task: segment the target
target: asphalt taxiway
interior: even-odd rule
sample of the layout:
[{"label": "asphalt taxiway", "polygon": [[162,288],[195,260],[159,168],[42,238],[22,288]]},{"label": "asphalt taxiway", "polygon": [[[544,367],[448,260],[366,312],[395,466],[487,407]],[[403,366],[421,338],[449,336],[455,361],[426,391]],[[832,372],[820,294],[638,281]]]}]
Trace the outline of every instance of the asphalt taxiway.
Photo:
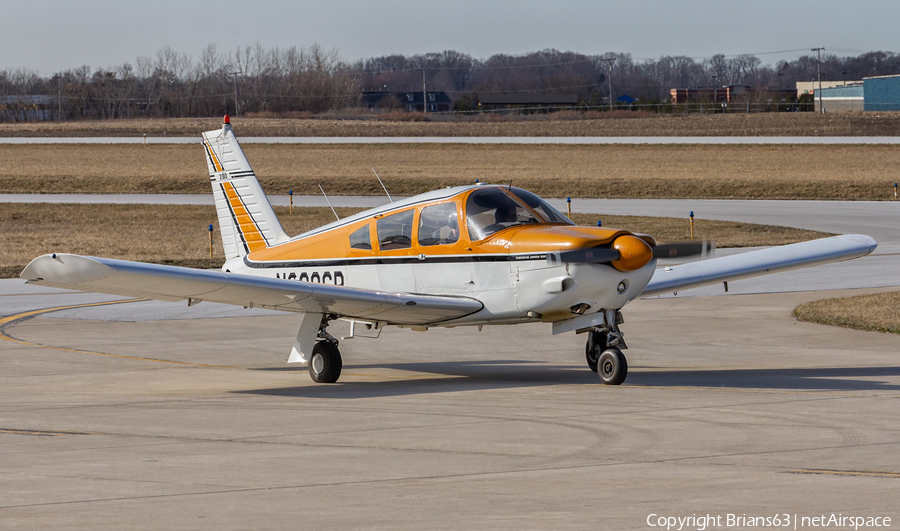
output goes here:
[{"label": "asphalt taxiway", "polygon": [[[337,385],[313,385],[302,367],[285,365],[299,317],[202,303],[116,302],[118,298],[27,286],[16,280],[0,280],[0,527],[7,529],[280,529],[291,527],[310,529],[648,529],[648,516],[822,514],[887,516],[900,523],[896,501],[900,488],[900,337],[797,322],[790,315],[796,304],[819,298],[896,289],[895,218],[849,207],[839,232],[861,232],[869,222],[881,232],[877,254],[851,262],[735,283],[728,295],[714,285],[708,295],[637,300],[624,309],[629,375],[624,386],[604,387],[584,364],[582,335],[551,336],[548,325],[417,331],[386,329],[379,339],[359,338],[341,341],[345,372]],[[818,213],[782,212],[816,228]],[[856,278],[860,289],[833,291]],[[737,206],[722,215],[743,215]]]}]

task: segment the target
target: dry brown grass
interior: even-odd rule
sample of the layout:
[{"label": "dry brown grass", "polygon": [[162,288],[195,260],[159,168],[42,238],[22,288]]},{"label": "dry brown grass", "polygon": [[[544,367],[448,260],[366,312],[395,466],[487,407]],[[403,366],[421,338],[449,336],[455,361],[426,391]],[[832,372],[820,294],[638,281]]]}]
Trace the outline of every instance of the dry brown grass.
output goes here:
[{"label": "dry brown grass", "polygon": [[825,299],[806,303],[797,307],[793,312],[795,317],[801,320],[818,323],[855,329],[900,334],[900,292],[896,291],[870,295]]},{"label": "dry brown grass", "polygon": [[[46,204],[4,204],[0,211],[0,278],[16,277],[30,260],[39,255],[56,252],[207,268],[220,267],[224,259],[214,206],[202,206]],[[695,226],[697,238],[715,238],[720,246],[777,244],[819,237],[819,233],[725,222],[698,221]],[[573,215],[577,223],[594,226],[598,218],[604,220],[604,225],[653,234],[663,242],[688,239],[687,221],[668,218],[635,218],[624,216],[609,217],[598,214]],[[329,208],[295,208],[292,215],[283,206],[274,208],[288,235],[299,234],[332,221],[333,215]],[[214,259],[208,259],[208,226],[211,222],[214,226]],[[356,213],[359,209],[337,208],[339,215],[343,217]],[[755,235],[751,240],[742,239],[741,232]]]},{"label": "dry brown grass", "polygon": [[[4,204],[0,212],[0,275],[6,277],[17,276],[29,261],[39,255],[56,252],[198,267],[219,267],[225,259],[214,206],[117,205],[111,204],[92,205],[78,204]],[[299,234],[334,220],[331,210],[327,208],[296,208],[291,216],[287,208],[275,207],[276,213],[288,234]],[[209,224],[213,224],[213,260],[209,259]],[[337,208],[342,217],[356,213],[359,209]]]},{"label": "dry brown grass", "polygon": [[[373,116],[341,119],[314,119],[299,117],[240,117],[233,120],[240,135],[246,136],[671,136],[844,136],[897,135],[900,131],[900,113],[835,113],[823,115],[814,113],[781,113],[706,115],[653,115],[615,112],[612,119],[596,118],[578,113],[567,115],[537,115],[525,117],[504,117],[493,113],[452,119],[439,115],[429,117],[426,121],[390,120],[377,119]],[[28,123],[0,123],[0,136],[142,136],[196,136],[200,132],[221,127],[221,118],[146,119]]]},{"label": "dry brown grass", "polygon": [[[445,186],[482,182],[510,182],[546,197],[697,198],[861,200],[892,199],[892,187],[900,161],[900,150],[891,145],[716,145],[462,145],[448,144],[312,145],[248,144],[243,147],[264,188],[271,193],[317,194],[320,183],[330,195],[382,195],[382,191],[370,168],[377,168],[393,195],[412,195]],[[0,145],[0,193],[208,193],[207,168],[200,145]]]}]

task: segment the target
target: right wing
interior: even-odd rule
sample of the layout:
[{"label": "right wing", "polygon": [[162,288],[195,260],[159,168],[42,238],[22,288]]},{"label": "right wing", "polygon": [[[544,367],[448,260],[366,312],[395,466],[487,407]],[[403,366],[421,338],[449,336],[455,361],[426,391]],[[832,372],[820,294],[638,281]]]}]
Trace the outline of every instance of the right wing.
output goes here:
[{"label": "right wing", "polygon": [[717,258],[657,269],[641,296],[650,296],[724,282],[817,265],[832,262],[848,260],[867,255],[875,250],[877,242],[869,236],[853,234],[826,238]]},{"label": "right wing", "polygon": [[420,325],[443,322],[475,313],[483,308],[483,304],[473,298],[385,292],[283,279],[270,278],[180,267],[66,254],[56,254],[37,257],[19,275],[29,283],[92,292],[169,301],[187,300],[197,302],[204,300],[247,307],[258,307],[292,312],[325,314],[387,324]]}]

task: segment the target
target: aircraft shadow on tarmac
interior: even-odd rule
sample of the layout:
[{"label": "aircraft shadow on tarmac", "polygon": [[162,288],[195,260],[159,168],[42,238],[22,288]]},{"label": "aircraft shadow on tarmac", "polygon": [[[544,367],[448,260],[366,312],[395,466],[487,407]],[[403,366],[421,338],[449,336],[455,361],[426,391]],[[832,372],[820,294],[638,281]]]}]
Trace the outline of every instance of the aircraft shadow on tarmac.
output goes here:
[{"label": "aircraft shadow on tarmac", "polygon": [[[511,360],[432,362],[414,362],[376,365],[358,364],[345,366],[345,373],[352,374],[354,370],[371,369],[390,369],[420,373],[405,380],[402,375],[379,381],[357,381],[327,385],[306,385],[293,387],[235,391],[241,393],[280,396],[328,398],[358,398],[411,395],[492,389],[575,384],[600,384],[598,376],[586,368],[555,366],[533,361]],[[702,370],[698,371],[645,369],[638,366],[631,369],[625,385],[648,387],[683,387],[753,389],[796,391],[800,390],[821,391],[899,391],[900,384],[889,381],[900,375],[900,367],[881,367]],[[258,370],[280,370],[267,368]],[[299,373],[304,371],[290,368]]]}]

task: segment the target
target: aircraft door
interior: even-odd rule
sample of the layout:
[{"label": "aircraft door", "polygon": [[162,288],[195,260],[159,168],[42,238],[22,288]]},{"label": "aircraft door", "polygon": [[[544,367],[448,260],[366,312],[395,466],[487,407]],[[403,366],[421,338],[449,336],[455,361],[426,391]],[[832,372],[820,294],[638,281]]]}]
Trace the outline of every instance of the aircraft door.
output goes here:
[{"label": "aircraft door", "polygon": [[376,230],[379,248],[381,252],[376,266],[378,271],[379,289],[386,291],[407,292],[416,292],[415,271],[415,263],[418,257],[412,254],[412,237],[415,211],[413,209],[382,217],[376,220]]}]

